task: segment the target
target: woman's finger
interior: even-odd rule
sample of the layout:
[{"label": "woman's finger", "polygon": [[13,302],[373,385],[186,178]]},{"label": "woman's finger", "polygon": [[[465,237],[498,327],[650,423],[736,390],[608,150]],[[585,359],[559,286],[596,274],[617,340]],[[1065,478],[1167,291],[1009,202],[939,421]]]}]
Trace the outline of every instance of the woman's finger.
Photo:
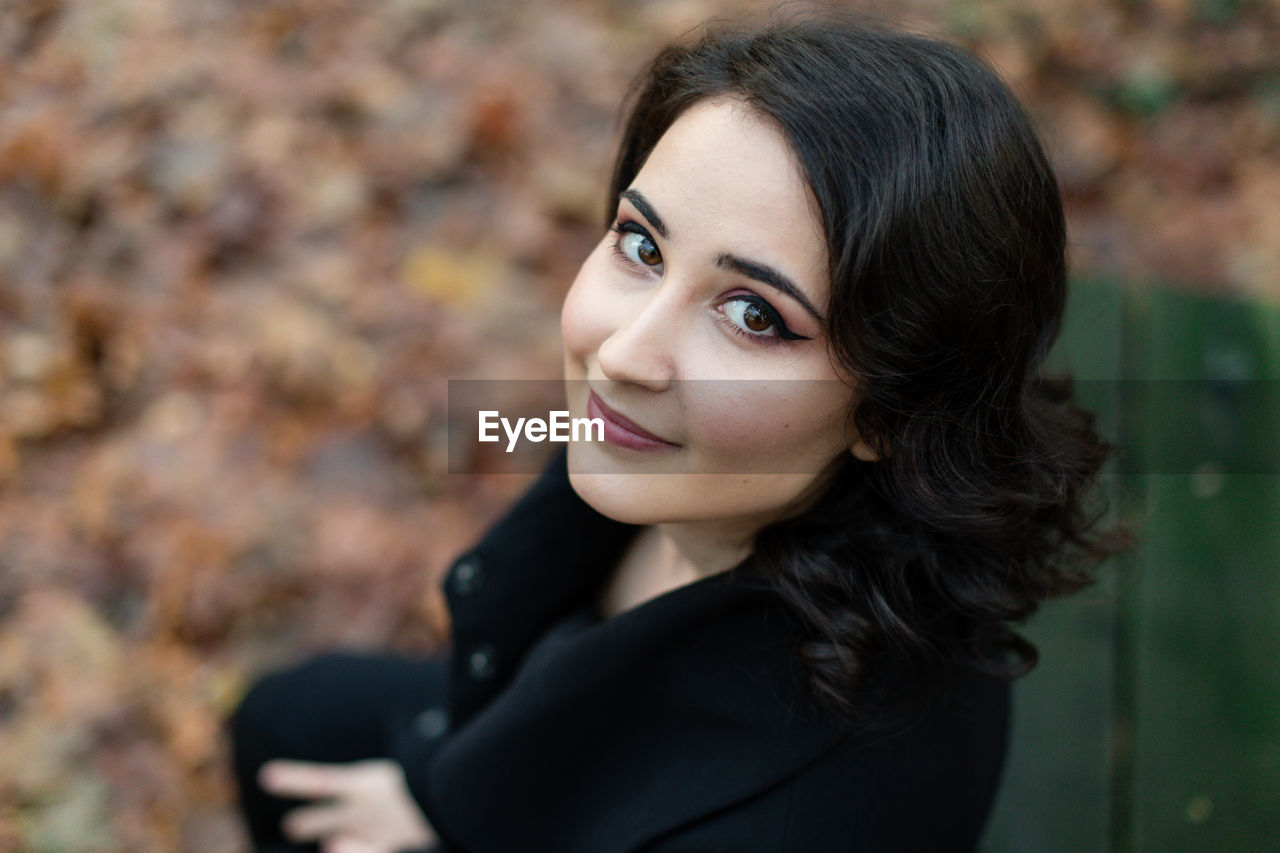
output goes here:
[{"label": "woman's finger", "polygon": [[390,853],[388,848],[351,836],[337,836],[324,841],[321,845],[322,853]]},{"label": "woman's finger", "polygon": [[293,842],[320,841],[328,836],[346,829],[347,818],[341,805],[321,805],[300,807],[287,813],[282,820],[281,828],[284,835]]},{"label": "woman's finger", "polygon": [[259,773],[259,783],[264,790],[277,795],[305,798],[332,798],[347,791],[347,774],[343,773],[344,768],[338,765],[288,760],[274,760],[264,764]]}]

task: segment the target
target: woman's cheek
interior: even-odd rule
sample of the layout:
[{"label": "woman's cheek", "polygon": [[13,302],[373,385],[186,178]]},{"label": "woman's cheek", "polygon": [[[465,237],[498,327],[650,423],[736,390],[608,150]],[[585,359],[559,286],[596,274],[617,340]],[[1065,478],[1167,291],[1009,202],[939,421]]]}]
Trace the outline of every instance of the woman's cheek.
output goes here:
[{"label": "woman's cheek", "polygon": [[608,337],[607,313],[603,311],[607,300],[607,294],[595,292],[601,290],[593,269],[597,260],[598,251],[588,258],[565,297],[561,313],[561,330],[566,362],[575,361],[582,365],[598,347],[600,342]]},{"label": "woman's cheek", "polygon": [[759,461],[754,459],[756,451],[775,443],[779,428],[772,424],[767,401],[761,401],[749,390],[754,383],[737,379],[705,379],[686,382],[683,421],[694,446],[698,448],[707,462],[717,469],[714,473],[739,473],[750,468]]},{"label": "woman's cheek", "polygon": [[690,382],[692,393],[686,397],[685,422],[695,444],[702,450],[707,461],[725,473],[765,470],[770,473],[805,473],[824,463],[842,447],[843,439],[839,425],[842,400],[835,400],[829,395],[795,395],[791,386],[818,386],[812,381],[767,380],[760,382],[737,380]]}]

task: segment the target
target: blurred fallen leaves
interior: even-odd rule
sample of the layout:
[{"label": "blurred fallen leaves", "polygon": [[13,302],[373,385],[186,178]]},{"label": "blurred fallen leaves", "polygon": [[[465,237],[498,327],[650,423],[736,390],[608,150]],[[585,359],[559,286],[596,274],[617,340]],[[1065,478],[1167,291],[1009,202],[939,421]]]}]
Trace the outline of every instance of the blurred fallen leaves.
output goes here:
[{"label": "blurred fallen leaves", "polygon": [[[558,302],[600,230],[619,96],[643,58],[705,16],[766,5],[715,0],[637,4],[408,0],[371,5],[348,0],[182,3],[175,0],[19,0],[0,7],[0,850],[232,852],[244,846],[233,814],[221,724],[254,674],[329,644],[437,649],[449,631],[437,575],[527,481],[516,477],[448,477],[442,436],[450,376],[558,377]],[[903,3],[906,19],[969,44],[992,59],[1025,99],[1049,146],[1068,202],[1075,272],[1161,279],[1280,300],[1280,24],[1269,4],[1126,4],[1108,0],[1000,3]]]}]

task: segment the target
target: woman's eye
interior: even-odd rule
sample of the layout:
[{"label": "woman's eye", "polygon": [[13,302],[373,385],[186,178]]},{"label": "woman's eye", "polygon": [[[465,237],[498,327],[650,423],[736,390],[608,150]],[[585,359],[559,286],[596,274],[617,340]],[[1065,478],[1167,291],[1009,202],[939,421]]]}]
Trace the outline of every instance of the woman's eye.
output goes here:
[{"label": "woman's eye", "polygon": [[726,303],[725,312],[729,319],[738,326],[755,335],[772,337],[778,334],[774,318],[759,304],[751,300],[740,298]]},{"label": "woman's eye", "polygon": [[652,238],[637,226],[631,223],[620,225],[615,225],[614,229],[618,235],[615,245],[616,250],[626,259],[636,264],[646,267],[659,267],[662,263],[662,256]]},{"label": "woman's eye", "polygon": [[766,339],[771,342],[781,343],[785,341],[805,341],[811,338],[791,332],[775,309],[758,296],[743,295],[729,298],[722,306],[722,312],[733,330],[745,338]]}]

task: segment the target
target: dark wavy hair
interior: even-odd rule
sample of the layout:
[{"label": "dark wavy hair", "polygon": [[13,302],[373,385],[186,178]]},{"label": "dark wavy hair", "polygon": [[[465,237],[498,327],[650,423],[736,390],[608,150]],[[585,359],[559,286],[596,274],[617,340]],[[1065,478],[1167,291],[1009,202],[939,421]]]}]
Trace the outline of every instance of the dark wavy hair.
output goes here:
[{"label": "dark wavy hair", "polygon": [[1012,629],[1048,598],[1070,594],[1095,581],[1097,564],[1133,541],[1124,526],[1098,531],[1106,503],[1097,499],[1096,474],[1114,448],[1095,433],[1092,414],[1073,405],[1070,379],[1044,377],[1041,363],[1060,329],[1066,298],[1065,223],[1057,182],[1032,124],[1012,93],[980,59],[961,47],[860,17],[825,14],[782,20],[748,31],[709,24],[695,41],[662,50],[636,79],[610,189],[610,211],[667,128],[692,104],[711,97],[742,101],[783,131],[804,172],[822,221],[829,253],[830,291],[827,332],[833,357],[859,385],[848,423],[881,453],[871,464],[849,456],[818,502],[805,514],[770,525],[756,535],[754,564],[803,624],[805,640],[798,652],[814,695],[848,716],[880,706],[906,683],[935,685],[962,660],[1008,680],[1034,668],[1036,648]]}]

